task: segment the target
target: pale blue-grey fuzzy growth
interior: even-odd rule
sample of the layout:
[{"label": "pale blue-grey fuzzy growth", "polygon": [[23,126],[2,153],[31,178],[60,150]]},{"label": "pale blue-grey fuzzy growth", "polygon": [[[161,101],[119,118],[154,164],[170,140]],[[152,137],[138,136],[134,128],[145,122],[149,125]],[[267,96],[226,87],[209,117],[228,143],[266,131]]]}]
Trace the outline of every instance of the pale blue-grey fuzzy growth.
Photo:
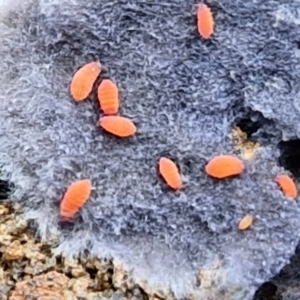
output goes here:
[{"label": "pale blue-grey fuzzy growth", "polygon": [[[300,33],[298,12],[300,5],[297,1],[248,0],[230,1],[221,0],[209,2],[215,18],[215,32],[211,40],[205,41],[198,36],[196,25],[196,2],[173,0],[101,1],[33,0],[1,16],[0,29],[1,42],[0,81],[0,163],[2,167],[2,179],[6,179],[16,185],[11,197],[23,205],[28,219],[33,219],[43,240],[57,233],[60,237],[59,251],[66,255],[76,255],[86,248],[95,255],[114,259],[115,263],[123,265],[135,282],[143,283],[147,291],[170,290],[179,298],[194,294],[205,299],[250,300],[259,285],[273,276],[286,264],[294,251],[300,236],[300,210],[296,202],[284,197],[273,178],[280,172],[285,172],[277,163],[279,152],[276,147],[282,135],[298,136],[298,114],[290,102],[299,100],[299,51],[296,43]],[[103,76],[111,78],[119,87],[121,98],[121,115],[131,118],[139,130],[134,137],[122,140],[104,133],[97,125],[100,113],[95,94],[83,103],[74,103],[69,94],[69,83],[74,72],[84,64],[99,59],[107,69]],[[257,136],[263,143],[255,158],[245,162],[246,170],[242,176],[222,181],[209,178],[204,171],[205,164],[215,155],[235,153],[230,135],[231,127],[248,112],[250,118],[256,119],[256,110],[272,120],[263,122]],[[66,189],[73,180],[90,178],[94,187],[91,198],[80,212],[73,226],[62,227],[58,224],[59,214],[58,205]],[[179,164],[186,186],[182,192],[174,192],[168,189],[157,173],[157,162],[161,156],[171,157]],[[253,214],[255,219],[251,229],[242,233],[237,230],[238,221],[247,213]]]}]

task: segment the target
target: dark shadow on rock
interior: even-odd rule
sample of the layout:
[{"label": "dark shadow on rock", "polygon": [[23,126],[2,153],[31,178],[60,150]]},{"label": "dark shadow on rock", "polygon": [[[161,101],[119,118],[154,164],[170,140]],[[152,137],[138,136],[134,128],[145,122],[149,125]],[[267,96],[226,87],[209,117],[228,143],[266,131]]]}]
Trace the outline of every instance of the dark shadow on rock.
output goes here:
[{"label": "dark shadow on rock", "polygon": [[8,198],[10,192],[13,187],[14,186],[10,184],[10,183],[6,181],[0,180],[0,200],[4,200]]},{"label": "dark shadow on rock", "polygon": [[263,284],[257,291],[253,300],[296,300],[300,299],[300,287],[299,283],[300,275],[300,245],[298,245],[294,255],[291,259],[290,263],[283,268],[280,273],[276,276],[269,282]]},{"label": "dark shadow on rock", "polygon": [[279,164],[287,170],[291,172],[296,178],[300,178],[300,140],[298,139],[294,139],[296,140],[284,141],[280,142],[278,145],[281,155],[279,159]]},{"label": "dark shadow on rock", "polygon": [[279,300],[276,295],[277,295],[277,286],[273,283],[271,282],[267,282],[261,285],[261,286],[256,292],[253,300]]}]

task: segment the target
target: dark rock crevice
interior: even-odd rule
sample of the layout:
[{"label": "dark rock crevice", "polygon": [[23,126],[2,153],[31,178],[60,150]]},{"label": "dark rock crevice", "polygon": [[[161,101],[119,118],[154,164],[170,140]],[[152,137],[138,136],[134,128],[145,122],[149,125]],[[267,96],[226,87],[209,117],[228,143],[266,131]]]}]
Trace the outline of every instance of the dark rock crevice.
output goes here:
[{"label": "dark rock crevice", "polygon": [[279,158],[279,165],[283,167],[288,171],[292,173],[296,179],[300,180],[300,142],[299,138],[294,140],[286,141],[282,141],[278,144],[278,148],[279,148],[281,154]]}]

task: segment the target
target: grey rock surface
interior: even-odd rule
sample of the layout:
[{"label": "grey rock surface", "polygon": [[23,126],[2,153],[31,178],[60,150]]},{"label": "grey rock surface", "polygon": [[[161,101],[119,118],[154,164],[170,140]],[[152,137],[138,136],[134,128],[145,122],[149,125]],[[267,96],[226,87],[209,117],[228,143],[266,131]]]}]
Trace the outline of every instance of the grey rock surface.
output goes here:
[{"label": "grey rock surface", "polygon": [[[194,1],[151,1],[41,0],[26,2],[1,17],[0,30],[1,41],[0,148],[0,162],[3,179],[14,183],[13,199],[20,202],[26,211],[26,217],[34,221],[42,238],[46,239],[53,235],[60,235],[60,244],[57,250],[67,256],[76,255],[85,249],[98,256],[112,258],[129,272],[128,279],[141,284],[150,293],[160,291],[165,295],[170,291],[179,299],[189,296],[206,299],[250,300],[257,287],[278,273],[294,252],[300,236],[300,210],[297,203],[284,197],[273,180],[279,172],[286,172],[278,165],[279,151],[276,144],[281,140],[298,137],[299,51],[296,44],[300,34],[299,19],[300,2],[296,1],[229,1],[221,0],[208,3],[212,8],[215,17],[216,31],[212,39],[206,42],[197,35]],[[100,115],[95,93],[84,103],[76,103],[70,98],[68,88],[71,77],[79,66],[98,58],[108,70],[103,76],[113,79],[119,87],[121,96],[121,114],[131,118],[138,127],[138,133],[130,139],[120,140],[102,132],[96,124]],[[262,123],[255,136],[262,145],[255,159],[245,162],[246,172],[241,177],[220,181],[209,178],[204,171],[204,166],[210,158],[221,153],[235,154],[229,133],[234,124],[245,117]],[[92,180],[94,188],[90,201],[83,208],[72,226],[60,226],[58,222],[58,205],[67,186],[75,180],[86,177]],[[183,174],[186,186],[183,192],[175,193],[169,190],[157,175],[157,161],[163,155],[176,159]],[[252,229],[245,232],[237,232],[238,221],[248,212],[256,216]]]},{"label": "grey rock surface", "polygon": [[263,291],[265,295],[267,291],[269,291],[268,295],[272,294],[279,295],[278,299],[287,300],[295,300],[300,299],[300,287],[299,282],[300,274],[299,270],[300,264],[300,246],[298,245],[294,255],[291,258],[289,263],[282,269],[278,275],[273,278],[269,283],[264,285],[260,290]]}]

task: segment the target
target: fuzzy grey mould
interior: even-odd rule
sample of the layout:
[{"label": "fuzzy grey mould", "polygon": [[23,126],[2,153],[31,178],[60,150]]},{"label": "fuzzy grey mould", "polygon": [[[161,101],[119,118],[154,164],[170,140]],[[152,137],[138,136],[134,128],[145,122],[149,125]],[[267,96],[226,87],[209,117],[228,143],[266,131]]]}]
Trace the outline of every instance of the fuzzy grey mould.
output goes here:
[{"label": "fuzzy grey mould", "polygon": [[[298,83],[298,50],[293,42],[300,33],[297,19],[285,18],[279,21],[278,12],[283,6],[291,13],[300,7],[298,1],[228,1],[222,0],[211,3],[216,21],[216,32],[212,40],[204,41],[198,36],[195,26],[195,1],[150,1],[43,0],[31,1],[26,9],[20,8],[1,20],[0,27],[1,40],[0,157],[4,179],[8,179],[16,185],[12,197],[23,205],[28,219],[34,220],[43,239],[60,234],[60,244],[57,250],[66,255],[75,255],[87,248],[97,256],[112,258],[125,267],[136,282],[146,284],[148,291],[171,290],[179,299],[190,294],[207,299],[250,300],[259,285],[273,276],[286,264],[294,251],[300,236],[300,211],[297,203],[286,199],[275,184],[274,176],[283,170],[277,166],[278,153],[273,143],[260,149],[256,160],[246,163],[247,172],[241,177],[220,182],[207,177],[203,168],[210,158],[221,153],[234,153],[229,134],[233,123],[249,99],[249,90],[256,91],[255,87],[281,76],[283,68],[289,71],[289,75],[281,80],[289,80],[294,94],[293,85]],[[99,109],[94,96],[82,103],[76,104],[67,93],[71,76],[77,68],[92,59],[99,59],[108,68],[108,76],[118,84],[122,100],[121,114],[130,117],[137,124],[138,132],[132,139],[120,140],[103,133],[96,125],[99,117]],[[91,178],[94,188],[91,199],[81,211],[73,227],[58,227],[58,204],[67,186],[73,181],[84,177]],[[180,193],[169,191],[157,175],[156,164],[161,155],[167,155],[176,159],[185,178],[186,189]],[[237,222],[247,213],[255,214],[255,224],[249,232],[237,232]],[[263,98],[252,92],[251,101],[259,100],[261,106],[272,99],[274,107],[281,101],[280,93],[265,93]],[[275,51],[269,44],[284,45],[280,51]],[[200,269],[201,286],[196,286],[196,275]],[[290,111],[283,111],[285,118],[290,118]]]}]

